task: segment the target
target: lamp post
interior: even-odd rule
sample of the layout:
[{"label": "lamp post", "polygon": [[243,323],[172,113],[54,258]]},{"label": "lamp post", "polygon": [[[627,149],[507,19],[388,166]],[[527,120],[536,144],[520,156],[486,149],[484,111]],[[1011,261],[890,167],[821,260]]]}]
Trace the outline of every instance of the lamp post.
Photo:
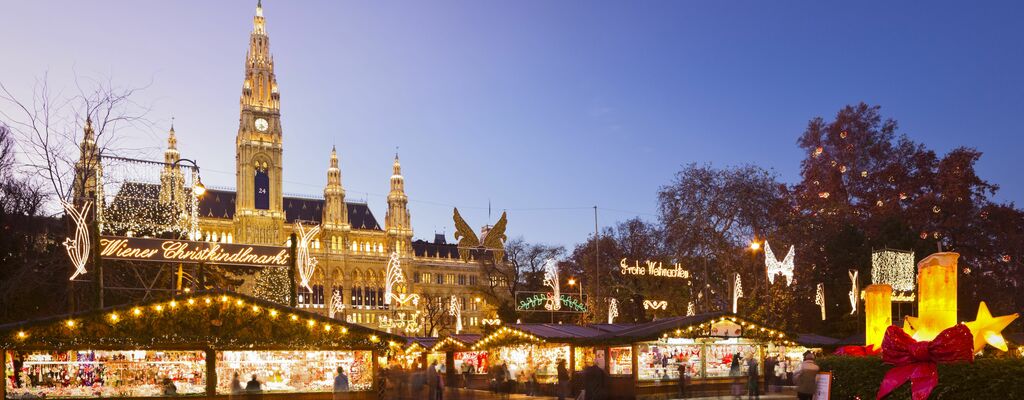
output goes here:
[{"label": "lamp post", "polygon": [[[169,166],[173,169],[184,163],[191,164],[192,168],[194,168],[196,180],[192,188],[192,193],[196,201],[195,207],[192,208],[193,216],[196,220],[195,223],[198,224],[198,199],[204,195],[206,190],[205,186],[201,183],[201,178],[199,174],[199,168],[196,162],[190,159],[179,158]],[[198,265],[198,269],[197,273],[200,290],[206,290],[205,283],[204,263],[201,261]],[[197,232],[190,232],[190,234],[197,234]]]}]

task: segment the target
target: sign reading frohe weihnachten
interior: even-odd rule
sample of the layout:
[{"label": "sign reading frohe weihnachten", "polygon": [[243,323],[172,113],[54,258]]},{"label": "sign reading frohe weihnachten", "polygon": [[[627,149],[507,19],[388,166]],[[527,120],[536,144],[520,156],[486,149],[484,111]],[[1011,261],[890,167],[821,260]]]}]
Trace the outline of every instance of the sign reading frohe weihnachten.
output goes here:
[{"label": "sign reading frohe weihnachten", "polygon": [[272,267],[290,265],[290,256],[287,247],[263,246],[151,238],[145,238],[102,236],[100,240],[100,254],[102,258],[139,261],[226,264]]}]

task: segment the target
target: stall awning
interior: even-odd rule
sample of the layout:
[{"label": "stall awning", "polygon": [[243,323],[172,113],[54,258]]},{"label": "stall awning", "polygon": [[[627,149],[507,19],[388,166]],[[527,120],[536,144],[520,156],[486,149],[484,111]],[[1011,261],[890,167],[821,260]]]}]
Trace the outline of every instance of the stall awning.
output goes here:
[{"label": "stall awning", "polygon": [[405,338],[241,294],[222,291],[210,291],[140,302],[90,311],[4,325],[0,327],[0,347],[10,349],[214,349],[220,350],[277,349],[373,349],[403,343]]},{"label": "stall awning", "polygon": [[579,325],[569,324],[548,324],[539,323],[535,324],[509,324],[480,339],[472,348],[484,348],[509,343],[545,343],[578,344],[586,343],[598,337],[631,328],[633,325],[613,324]]},{"label": "stall awning", "polygon": [[433,352],[446,351],[462,351],[469,350],[484,336],[477,334],[454,334],[442,338],[433,345],[429,350]]},{"label": "stall awning", "polygon": [[[794,336],[773,328],[762,325],[728,313],[718,312],[691,316],[671,317],[640,324],[628,328],[606,333],[589,339],[594,344],[624,344],[656,340],[663,337],[736,337],[753,338],[777,342],[791,342]],[[725,327],[736,327],[726,332]]]}]

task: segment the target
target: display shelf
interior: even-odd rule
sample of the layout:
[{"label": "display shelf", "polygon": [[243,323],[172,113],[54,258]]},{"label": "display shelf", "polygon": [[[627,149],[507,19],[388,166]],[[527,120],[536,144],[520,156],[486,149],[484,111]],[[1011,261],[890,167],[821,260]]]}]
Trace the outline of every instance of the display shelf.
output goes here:
[{"label": "display shelf", "polygon": [[111,351],[78,350],[57,352],[7,352],[7,364],[9,373],[5,380],[8,398],[18,398],[22,396],[43,396],[50,398],[125,397],[144,397],[163,396],[170,393],[163,380],[170,379],[174,387],[173,393],[180,395],[199,395],[205,393],[205,353],[200,351]]},{"label": "display shelf", "polygon": [[242,388],[255,374],[264,392],[325,392],[333,390],[333,382],[339,366],[348,374],[351,391],[370,390],[372,386],[371,351],[224,351],[217,353],[217,392],[221,394],[231,394],[232,380],[236,373]]}]

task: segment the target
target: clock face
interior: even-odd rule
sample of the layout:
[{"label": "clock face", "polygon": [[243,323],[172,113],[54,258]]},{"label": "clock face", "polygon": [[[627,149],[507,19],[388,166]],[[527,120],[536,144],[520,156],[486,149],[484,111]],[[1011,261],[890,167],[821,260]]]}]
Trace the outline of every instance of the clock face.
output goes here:
[{"label": "clock face", "polygon": [[269,129],[269,124],[266,120],[262,118],[259,118],[255,120],[255,127],[258,131],[263,132],[267,131],[268,127]]}]

